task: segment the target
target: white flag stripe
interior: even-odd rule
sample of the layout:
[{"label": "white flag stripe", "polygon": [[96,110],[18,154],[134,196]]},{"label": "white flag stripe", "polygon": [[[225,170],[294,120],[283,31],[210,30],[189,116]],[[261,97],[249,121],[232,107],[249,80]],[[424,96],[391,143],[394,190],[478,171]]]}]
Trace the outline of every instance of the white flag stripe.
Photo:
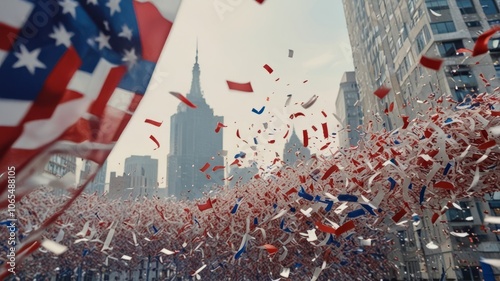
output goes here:
[{"label": "white flag stripe", "polygon": [[15,0],[0,0],[0,22],[1,22],[9,26],[14,27],[20,29],[24,24],[34,8],[33,4],[25,1]]},{"label": "white flag stripe", "polygon": [[90,105],[92,101],[91,100],[82,98],[80,99],[69,101],[62,104],[57,107],[52,115],[49,119],[36,120],[25,123],[23,133],[16,141],[13,146],[13,148],[26,149],[35,149],[41,146],[45,145],[58,138],[64,131],[77,122],[80,117],[86,112],[86,110]]},{"label": "white flag stripe", "polygon": [[96,66],[93,72],[89,74],[85,72],[77,71],[70,81],[67,88],[71,90],[76,91],[94,100],[98,97],[105,82],[109,73],[113,67],[117,66],[103,59],[101,59]]},{"label": "white flag stripe", "polygon": [[0,119],[0,126],[7,126],[12,127],[18,125],[29,110],[33,103],[32,101],[13,100],[9,99],[4,99],[0,98],[0,112],[9,114],[2,114],[2,117]]}]

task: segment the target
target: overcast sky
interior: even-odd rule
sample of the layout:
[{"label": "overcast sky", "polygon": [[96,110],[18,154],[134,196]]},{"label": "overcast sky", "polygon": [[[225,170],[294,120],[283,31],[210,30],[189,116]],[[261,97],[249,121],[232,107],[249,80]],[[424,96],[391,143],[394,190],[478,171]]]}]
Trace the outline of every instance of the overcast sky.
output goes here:
[{"label": "overcast sky", "polygon": [[[159,186],[166,186],[166,160],[169,149],[170,116],[176,112],[179,101],[168,92],[175,91],[185,94],[189,91],[197,39],[199,43],[199,62],[201,70],[201,85],[206,99],[217,115],[224,116],[224,148],[231,158],[241,150],[251,154],[251,148],[236,137],[235,132],[239,128],[241,137],[253,145],[253,138],[264,122],[273,123],[275,128],[269,128],[266,133],[273,129],[275,133],[276,143],[259,142],[257,148],[260,155],[247,158],[264,163],[276,152],[282,154],[286,124],[294,126],[302,139],[302,129],[307,129],[311,137],[310,146],[318,148],[327,142],[314,139],[315,135],[322,136],[321,123],[328,122],[331,132],[337,130],[333,115],[339,82],[344,71],[353,71],[351,52],[341,0],[269,0],[260,5],[255,1],[247,0],[183,0],[173,27],[145,97],[108,159],[107,179],[111,171],[123,173],[124,159],[131,155],[149,155],[159,160]],[[254,93],[230,91],[227,87],[226,80],[237,82],[252,82]],[[308,101],[314,95],[320,96],[316,103],[306,110],[299,103]],[[160,128],[144,123],[145,117],[164,122]],[[291,120],[287,116],[300,110],[307,116]],[[160,149],[154,150],[156,146],[149,138],[153,134],[161,144]],[[258,115],[252,112],[252,108],[259,109],[266,105],[265,113]],[[267,63],[275,70],[271,75],[262,67]],[[292,95],[290,106],[284,107],[288,94]],[[267,135],[259,135],[260,142],[274,137]],[[293,58],[288,58],[289,48],[295,52]],[[329,114],[326,118],[320,114],[322,110]],[[315,133],[311,126],[315,126],[320,129]]]}]

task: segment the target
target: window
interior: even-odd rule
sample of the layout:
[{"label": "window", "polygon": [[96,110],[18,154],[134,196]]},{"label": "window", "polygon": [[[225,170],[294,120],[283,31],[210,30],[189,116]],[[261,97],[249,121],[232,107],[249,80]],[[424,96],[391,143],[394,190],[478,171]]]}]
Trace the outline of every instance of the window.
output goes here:
[{"label": "window", "polygon": [[488,49],[491,51],[496,51],[496,52],[500,51],[500,38],[495,38],[490,40],[489,39],[488,45]]},{"label": "window", "polygon": [[459,56],[457,55],[463,56],[463,54],[457,54],[457,50],[464,47],[462,40],[455,40],[453,41],[441,42],[441,44],[438,44],[439,51],[442,57],[444,57]]},{"label": "window", "polygon": [[454,32],[456,31],[456,29],[453,22],[451,21],[447,21],[449,22],[445,22],[431,23],[431,27],[432,31],[434,34],[438,34]]},{"label": "window", "polygon": [[500,25],[500,20],[489,20],[488,22],[490,26],[499,25]]},{"label": "window", "polygon": [[427,26],[424,26],[417,36],[416,39],[417,53],[420,54],[423,50],[429,41],[430,37],[430,34],[428,29]]},{"label": "window", "polygon": [[478,21],[469,21],[471,22],[466,22],[466,25],[469,27],[482,27],[481,23]]},{"label": "window", "polygon": [[496,14],[499,12],[498,8],[495,2],[495,0],[480,0],[481,5],[485,14],[487,15],[491,15]]},{"label": "window", "polygon": [[452,208],[447,211],[448,217],[451,222],[467,222],[466,218],[471,216],[471,212],[470,210],[467,202],[460,202],[460,207],[463,209],[461,210],[454,208]]},{"label": "window", "polygon": [[425,0],[427,8],[434,10],[434,11],[439,10],[445,9],[449,9],[448,3],[447,0]]},{"label": "window", "polygon": [[458,8],[459,8],[462,14],[472,14],[476,13],[475,7],[474,6],[472,2],[472,0],[456,0]]}]

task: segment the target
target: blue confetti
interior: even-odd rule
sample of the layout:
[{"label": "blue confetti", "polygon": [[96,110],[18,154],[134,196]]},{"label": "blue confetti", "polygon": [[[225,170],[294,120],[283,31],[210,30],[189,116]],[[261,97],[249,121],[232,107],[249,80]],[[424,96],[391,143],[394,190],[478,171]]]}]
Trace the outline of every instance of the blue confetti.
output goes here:
[{"label": "blue confetti", "polygon": [[358,200],[358,197],[353,195],[345,194],[341,194],[338,196],[338,200],[340,201],[355,202],[359,201]]},{"label": "blue confetti", "polygon": [[449,171],[452,166],[452,165],[451,163],[447,163],[447,164],[444,170],[443,175],[447,175]]},{"label": "blue confetti", "polygon": [[390,190],[392,191],[396,185],[398,183],[391,177],[389,177],[388,180],[391,184]]},{"label": "blue confetti", "polygon": [[359,209],[352,211],[347,214],[348,217],[351,218],[355,218],[366,214],[367,213],[363,210],[365,209]]},{"label": "blue confetti", "polygon": [[306,193],[303,187],[301,185],[300,190],[298,193],[298,196],[303,198],[309,201],[313,201],[314,197],[310,194]]},{"label": "blue confetti", "polygon": [[421,206],[424,200],[424,197],[426,189],[426,186],[423,186],[420,192],[420,204]]},{"label": "blue confetti", "polygon": [[258,217],[254,218],[254,225],[258,225],[258,218],[256,218]]},{"label": "blue confetti", "polygon": [[367,210],[370,214],[376,216],[376,214],[371,206],[367,204],[361,204],[361,206]]}]

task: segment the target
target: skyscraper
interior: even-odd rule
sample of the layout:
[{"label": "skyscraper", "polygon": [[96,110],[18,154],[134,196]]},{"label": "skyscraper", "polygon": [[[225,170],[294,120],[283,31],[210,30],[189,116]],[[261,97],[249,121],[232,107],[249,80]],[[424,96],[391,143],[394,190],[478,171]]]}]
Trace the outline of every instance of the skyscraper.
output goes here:
[{"label": "skyscraper", "polygon": [[[402,125],[402,114],[411,117],[424,116],[426,108],[441,97],[451,97],[460,102],[466,100],[467,96],[486,91],[491,93],[498,84],[493,78],[500,73],[500,39],[496,36],[489,41],[489,54],[471,59],[456,51],[462,48],[473,49],[476,40],[481,33],[500,23],[499,3],[495,0],[409,0],[405,1],[389,0],[343,0],[356,74],[364,116],[364,125],[373,120],[374,129],[392,130]],[[391,230],[400,238],[394,240],[397,246],[391,254],[394,261],[397,257],[398,279],[415,280],[435,280],[441,277],[443,267],[447,280],[480,280],[479,257],[499,258],[500,246],[497,235],[484,230],[483,213],[495,213],[500,205],[499,200],[491,198],[462,200],[453,204],[439,223],[432,223],[430,219],[433,214],[425,209],[419,223],[402,228],[397,226]],[[422,56],[444,58],[444,65],[437,71],[425,68],[419,62]],[[374,91],[383,85],[392,89],[383,99],[374,95]],[[464,238],[447,234],[452,231],[468,235]],[[428,246],[431,240],[435,245]]]},{"label": "skyscraper", "polygon": [[[461,102],[467,95],[494,89],[497,84],[496,80],[484,84],[479,75],[483,75],[487,81],[493,78],[500,70],[498,59],[500,55],[500,38],[490,39],[490,53],[480,59],[468,58],[456,52],[461,48],[473,49],[475,40],[483,32],[500,23],[500,16],[498,2],[493,0],[416,0],[398,1],[394,0],[356,1],[343,0],[346,19],[351,44],[356,75],[361,97],[365,124],[372,120],[374,128],[392,130],[402,125],[401,114],[413,118],[424,112],[431,102],[425,102],[431,96],[436,95],[435,100],[442,95],[448,95]],[[422,55],[429,57],[441,57],[446,59],[439,72],[420,66],[419,61]],[[392,89],[388,95],[381,99],[373,94],[382,84]]]},{"label": "skyscraper", "polygon": [[310,150],[306,147],[303,146],[303,142],[299,138],[294,129],[293,130],[291,136],[285,144],[283,154],[283,160],[286,164],[291,166],[295,164],[297,160],[307,161],[310,157]]},{"label": "skyscraper", "polygon": [[[171,116],[171,121],[170,134],[171,138],[170,145],[170,151],[167,158],[167,173],[168,189],[169,195],[173,195],[180,199],[192,199],[202,197],[202,192],[209,190],[213,184],[222,184],[224,169],[213,172],[214,167],[224,165],[224,159],[218,154],[222,151],[223,143],[223,132],[215,133],[214,129],[217,126],[218,122],[223,123],[223,117],[214,115],[214,111],[207,103],[202,93],[200,82],[200,67],[198,63],[198,48],[196,54],[195,61],[192,72],[193,77],[190,90],[186,97],[198,107],[195,109],[188,108],[184,103],[180,103],[176,113]],[[207,163],[211,164],[209,168],[203,172],[199,170]]]},{"label": "skyscraper", "polygon": [[363,112],[362,114],[361,106],[358,106],[360,97],[356,81],[355,72],[345,72],[341,80],[338,94],[336,102],[336,111],[342,122],[343,130],[339,131],[338,136],[340,143],[340,147],[347,148],[351,146],[356,146],[360,138],[360,131],[356,129],[362,124]]}]

